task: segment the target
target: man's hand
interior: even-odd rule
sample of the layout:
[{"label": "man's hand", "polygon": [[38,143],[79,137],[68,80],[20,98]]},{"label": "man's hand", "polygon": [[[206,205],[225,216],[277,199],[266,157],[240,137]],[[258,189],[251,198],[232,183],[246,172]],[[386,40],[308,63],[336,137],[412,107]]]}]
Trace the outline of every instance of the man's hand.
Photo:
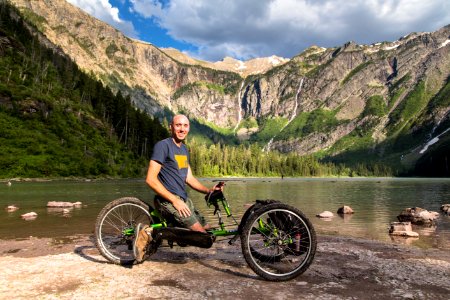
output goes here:
[{"label": "man's hand", "polygon": [[225,184],[226,183],[222,181],[218,183],[209,191],[212,192],[216,191],[218,190],[223,191],[223,188]]},{"label": "man's hand", "polygon": [[172,202],[173,205],[180,215],[180,216],[185,217],[187,217],[191,215],[191,212],[188,207],[184,201],[177,197],[175,201]]}]

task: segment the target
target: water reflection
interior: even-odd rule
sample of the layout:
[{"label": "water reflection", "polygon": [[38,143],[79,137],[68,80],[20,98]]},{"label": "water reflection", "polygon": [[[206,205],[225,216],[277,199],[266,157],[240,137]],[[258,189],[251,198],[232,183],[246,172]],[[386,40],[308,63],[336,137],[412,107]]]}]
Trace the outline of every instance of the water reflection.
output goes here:
[{"label": "water reflection", "polygon": [[339,217],[343,219],[344,223],[349,223],[353,217],[353,214],[338,214]]},{"label": "water reflection", "polygon": [[390,238],[393,243],[405,245],[412,245],[418,241],[419,241],[419,237],[411,237],[393,236],[391,234]]}]

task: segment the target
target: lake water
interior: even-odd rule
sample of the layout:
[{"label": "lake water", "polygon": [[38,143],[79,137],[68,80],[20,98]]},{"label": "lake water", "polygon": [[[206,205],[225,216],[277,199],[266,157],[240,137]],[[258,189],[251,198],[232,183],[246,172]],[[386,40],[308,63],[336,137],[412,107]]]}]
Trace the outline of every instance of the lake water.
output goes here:
[{"label": "lake water", "polygon": [[[235,217],[238,221],[245,210],[245,204],[252,203],[256,199],[277,199],[299,208],[311,220],[319,234],[326,234],[357,237],[412,245],[428,248],[450,249],[450,217],[441,214],[435,227],[414,226],[413,230],[420,234],[420,239],[391,238],[388,233],[390,222],[397,221],[396,216],[406,207],[419,207],[433,211],[439,211],[441,204],[450,203],[450,179],[426,179],[348,178],[342,179],[286,178],[282,179],[226,179],[225,193]],[[13,213],[0,209],[0,239],[26,238],[30,236],[41,237],[61,237],[79,234],[92,234],[96,217],[103,206],[118,197],[133,196],[150,203],[154,195],[143,180],[99,180],[92,181],[12,182],[11,186],[0,184],[0,206],[5,207],[14,204],[21,208]],[[46,208],[47,201],[56,201],[83,202],[83,208],[73,209],[67,214],[63,214],[62,210],[51,210]],[[214,225],[212,210],[207,208],[202,195],[195,192],[190,192],[191,197],[198,207]],[[336,214],[337,209],[343,205],[351,206],[356,213],[343,218]],[[336,213],[330,222],[319,219],[314,215],[326,210]],[[20,215],[32,211],[39,215],[35,220],[29,221],[22,220]],[[213,184],[212,179],[200,179],[208,187]]]}]

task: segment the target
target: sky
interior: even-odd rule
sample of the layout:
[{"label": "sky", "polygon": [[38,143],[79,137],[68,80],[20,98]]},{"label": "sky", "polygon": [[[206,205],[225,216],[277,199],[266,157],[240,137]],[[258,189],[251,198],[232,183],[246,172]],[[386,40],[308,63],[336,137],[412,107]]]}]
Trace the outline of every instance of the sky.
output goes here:
[{"label": "sky", "polygon": [[361,44],[370,44],[386,41],[394,41],[412,32],[430,32],[450,24],[450,0],[445,0],[66,0],[93,16],[111,25],[129,37],[148,42],[160,48],[174,47],[192,57],[213,62],[221,60],[227,56],[242,60],[275,55],[287,58],[291,58],[311,46],[336,47],[351,41]]}]

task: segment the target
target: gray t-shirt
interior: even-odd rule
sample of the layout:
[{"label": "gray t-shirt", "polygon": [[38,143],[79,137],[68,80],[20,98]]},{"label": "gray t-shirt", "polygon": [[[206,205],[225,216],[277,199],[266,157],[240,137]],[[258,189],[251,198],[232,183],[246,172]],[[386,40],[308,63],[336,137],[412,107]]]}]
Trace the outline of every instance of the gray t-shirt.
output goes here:
[{"label": "gray t-shirt", "polygon": [[179,148],[175,143],[171,137],[160,141],[155,145],[151,159],[161,164],[161,169],[158,175],[158,178],[165,188],[172,193],[179,196],[185,200],[187,199],[186,185],[185,184],[187,176],[189,164],[189,153],[187,147],[183,142]]}]

